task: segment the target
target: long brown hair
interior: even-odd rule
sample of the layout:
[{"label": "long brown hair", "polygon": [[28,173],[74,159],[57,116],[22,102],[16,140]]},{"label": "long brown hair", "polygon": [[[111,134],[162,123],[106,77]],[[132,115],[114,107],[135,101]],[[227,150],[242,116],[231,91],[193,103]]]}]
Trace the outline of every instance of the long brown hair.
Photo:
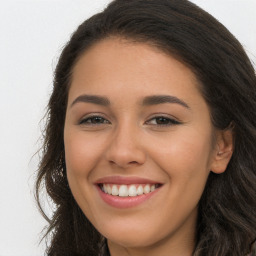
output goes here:
[{"label": "long brown hair", "polygon": [[48,255],[58,256],[62,255],[99,255],[100,251],[104,250],[104,239],[91,224],[78,206],[72,195],[67,181],[64,151],[63,133],[68,92],[72,79],[72,70],[80,56],[96,42],[110,36],[116,36],[151,44],[174,57],[192,69],[203,86],[202,93],[211,110],[212,124],[219,129],[226,129],[231,123],[234,127],[235,139],[235,150],[225,173],[218,175],[210,173],[205,190],[200,201],[197,229],[197,242],[194,255],[201,256],[209,255],[228,256],[239,256],[248,254],[256,237],[256,82],[255,71],[241,45],[227,29],[209,14],[187,0],[115,0],[102,12],[95,15],[80,25],[64,48],[56,68],[52,94],[49,101],[41,162],[38,169],[36,187],[36,196],[39,207],[44,212],[40,202],[41,192],[44,188],[55,205],[55,209],[51,218],[44,215],[49,223],[47,234],[50,240]]}]

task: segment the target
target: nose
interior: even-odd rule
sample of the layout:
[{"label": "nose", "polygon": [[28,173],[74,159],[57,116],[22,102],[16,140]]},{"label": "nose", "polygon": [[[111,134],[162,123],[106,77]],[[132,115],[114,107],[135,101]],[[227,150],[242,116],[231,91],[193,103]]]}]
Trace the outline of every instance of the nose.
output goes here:
[{"label": "nose", "polygon": [[106,156],[108,161],[112,164],[122,168],[128,168],[132,166],[141,165],[145,162],[146,158],[146,154],[142,144],[142,139],[140,135],[138,130],[130,125],[123,125],[122,127],[116,128],[111,137],[110,140],[109,146],[106,152]]}]

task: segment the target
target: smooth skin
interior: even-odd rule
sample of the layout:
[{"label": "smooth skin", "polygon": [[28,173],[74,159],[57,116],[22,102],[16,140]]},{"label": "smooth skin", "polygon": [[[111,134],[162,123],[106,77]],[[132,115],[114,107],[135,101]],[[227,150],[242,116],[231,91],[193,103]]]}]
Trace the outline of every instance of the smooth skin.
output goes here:
[{"label": "smooth skin", "polygon": [[[95,44],[81,56],[74,69],[69,93],[64,132],[65,154],[68,179],[71,190],[77,202],[86,216],[100,233],[107,238],[111,256],[143,256],[191,256],[195,246],[195,234],[198,205],[210,171],[220,174],[224,172],[232,154],[233,143],[231,130],[220,131],[215,129],[211,122],[209,109],[200,92],[200,84],[191,70],[179,61],[146,43],[138,43],[119,38],[113,37],[101,41]],[[109,176],[136,177],[146,178],[163,184],[154,195],[138,206],[123,209],[119,209],[106,204],[101,198],[95,184],[98,179]],[[145,97],[158,96],[172,96],[172,102],[145,103]],[[85,95],[90,95],[104,97],[104,100],[83,100]]]}]

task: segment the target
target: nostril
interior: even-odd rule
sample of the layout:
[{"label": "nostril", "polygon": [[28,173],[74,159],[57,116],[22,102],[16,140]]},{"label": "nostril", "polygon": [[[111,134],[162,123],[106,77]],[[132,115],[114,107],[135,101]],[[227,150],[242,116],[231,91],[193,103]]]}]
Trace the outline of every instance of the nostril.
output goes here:
[{"label": "nostril", "polygon": [[133,161],[129,162],[129,164],[137,164],[137,162],[136,161]]},{"label": "nostril", "polygon": [[113,165],[117,165],[116,164],[121,166],[125,166],[136,165],[139,163],[136,161],[132,161],[128,162],[127,160],[127,163],[123,163],[119,161],[115,161],[111,160],[108,162]]}]

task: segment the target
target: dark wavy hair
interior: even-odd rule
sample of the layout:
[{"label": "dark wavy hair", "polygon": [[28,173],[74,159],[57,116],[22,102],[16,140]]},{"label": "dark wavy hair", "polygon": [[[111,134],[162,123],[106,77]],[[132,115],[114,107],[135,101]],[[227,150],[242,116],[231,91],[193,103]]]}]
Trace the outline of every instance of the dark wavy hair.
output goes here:
[{"label": "dark wavy hair", "polygon": [[[169,54],[190,68],[202,85],[201,91],[204,98],[210,107],[212,122],[217,129],[226,129],[231,123],[234,128],[235,146],[232,158],[225,172],[221,174],[210,173],[205,189],[199,204],[196,244],[194,252],[195,256],[243,256],[249,254],[254,255],[252,245],[256,238],[256,81],[255,70],[238,40],[221,24],[209,14],[187,0],[114,0],[104,11],[93,16],[80,25],[64,48],[60,57],[56,68],[52,94],[49,100],[42,155],[37,174],[36,189],[36,198],[41,211],[49,223],[46,235],[50,241],[47,250],[48,255],[52,256],[75,255],[108,255],[105,239],[96,230],[88,220],[75,201],[68,184],[66,173],[63,133],[69,88],[72,80],[72,71],[81,55],[95,43],[109,37],[120,37],[136,42],[142,42],[152,45]],[[51,218],[47,217],[42,206],[41,193],[44,188],[56,207]]]}]

